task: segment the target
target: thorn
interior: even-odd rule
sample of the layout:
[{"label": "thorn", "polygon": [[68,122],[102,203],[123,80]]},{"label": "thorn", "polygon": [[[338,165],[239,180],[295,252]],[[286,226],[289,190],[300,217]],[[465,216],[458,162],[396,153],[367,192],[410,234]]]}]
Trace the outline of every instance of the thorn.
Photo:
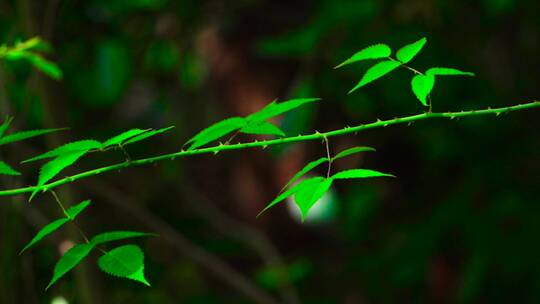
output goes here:
[{"label": "thorn", "polygon": [[268,146],[269,145],[266,145],[262,146],[262,148],[263,150],[267,148]]},{"label": "thorn", "polygon": [[376,121],[378,122],[382,122],[381,121],[378,117]]},{"label": "thorn", "polygon": [[384,124],[383,127],[387,127],[388,125],[389,124]]},{"label": "thorn", "polygon": [[220,151],[219,150],[215,150],[214,152],[213,150],[214,155],[217,155]]},{"label": "thorn", "polygon": [[450,118],[451,120],[455,119],[455,116],[451,116]]},{"label": "thorn", "polygon": [[496,112],[496,116],[499,116],[501,113],[502,112]]},{"label": "thorn", "polygon": [[407,125],[407,126],[411,126],[412,124],[412,122],[408,122]]}]

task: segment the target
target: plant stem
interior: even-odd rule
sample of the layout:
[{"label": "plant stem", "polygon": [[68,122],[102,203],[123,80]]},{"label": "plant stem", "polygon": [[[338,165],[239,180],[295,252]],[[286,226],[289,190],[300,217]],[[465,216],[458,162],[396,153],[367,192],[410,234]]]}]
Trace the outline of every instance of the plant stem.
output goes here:
[{"label": "plant stem", "polygon": [[338,136],[391,125],[407,123],[428,119],[439,118],[443,118],[452,119],[462,117],[493,114],[498,116],[503,113],[540,107],[540,101],[534,101],[529,103],[512,106],[490,109],[465,111],[457,112],[435,113],[426,113],[387,120],[379,120],[373,123],[359,125],[352,127],[348,127],[323,133],[316,132],[308,135],[301,135],[269,140],[225,145],[219,145],[211,147],[177,152],[141,159],[124,162],[91,170],[63,178],[53,182],[40,186],[33,186],[0,191],[0,196],[6,196],[26,193],[30,193],[36,190],[46,191],[68,183],[88,177],[98,175],[107,172],[129,167],[145,165],[160,161],[201,154],[217,153],[221,151],[236,150],[240,150],[250,148],[264,148],[268,146],[290,143],[324,139],[326,137]]},{"label": "plant stem", "polygon": [[70,216],[67,212],[65,208],[61,202],[58,196],[54,190],[51,189],[47,190],[51,193],[62,210],[65,216],[70,219],[70,220],[76,228],[86,243],[89,243],[89,239],[76,222],[75,219]]}]

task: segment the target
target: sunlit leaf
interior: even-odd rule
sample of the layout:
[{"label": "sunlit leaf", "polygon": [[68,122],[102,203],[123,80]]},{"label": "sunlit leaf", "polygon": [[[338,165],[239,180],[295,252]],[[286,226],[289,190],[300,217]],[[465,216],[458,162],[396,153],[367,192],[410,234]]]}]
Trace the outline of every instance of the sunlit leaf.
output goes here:
[{"label": "sunlit leaf", "polygon": [[[88,152],[83,150],[84,151],[80,151],[61,155],[45,164],[41,167],[38,180],[38,186],[42,186],[59,173],[65,168],[71,165],[77,161],[77,160]],[[39,192],[39,188],[31,194],[30,200]]]},{"label": "sunlit leaf", "polygon": [[267,210],[272,207],[286,199],[288,197],[294,194],[301,188],[308,185],[320,182],[325,178],[321,177],[313,177],[308,179],[307,179],[295,185],[289,189],[283,192],[264,208],[257,216],[258,217],[259,216]]},{"label": "sunlit leaf", "polygon": [[174,128],[174,126],[171,126],[156,130],[151,130],[147,132],[141,134],[132,138],[131,138],[124,143],[124,145],[126,145],[141,141],[153,136],[163,133],[169,130]]},{"label": "sunlit leaf", "polygon": [[98,259],[98,264],[101,270],[108,274],[113,276],[131,279],[142,283],[150,287],[150,285],[144,277],[144,255],[141,249],[135,245],[127,245],[118,247],[108,252]]},{"label": "sunlit leaf", "polygon": [[318,101],[321,99],[319,98],[301,98],[297,99],[293,99],[277,103],[275,100],[263,108],[257,112],[250,115],[246,117],[247,121],[254,122],[252,121],[260,122],[287,112],[299,107],[305,104]]},{"label": "sunlit leaf", "polygon": [[283,188],[282,190],[285,189],[307,173],[321,164],[327,162],[329,158],[324,157],[319,159],[318,159],[309,163],[305,166],[293,176]]},{"label": "sunlit leaf", "polygon": [[359,147],[353,147],[340,152],[332,158],[332,160],[336,160],[341,158],[346,157],[350,155],[362,152],[372,152],[377,151],[373,148],[369,147],[357,146]]},{"label": "sunlit leaf", "polygon": [[430,75],[434,76],[441,75],[460,75],[471,76],[475,76],[475,74],[470,72],[467,72],[452,68],[436,67],[435,68],[431,68],[426,71],[426,75]]},{"label": "sunlit leaf", "polygon": [[42,228],[26,246],[21,250],[20,254],[27,250],[43,239],[45,237],[53,233],[54,232],[66,223],[69,222],[69,218],[62,218],[54,221],[48,224]]},{"label": "sunlit leaf", "polygon": [[412,90],[415,95],[425,107],[428,105],[427,98],[434,86],[435,81],[435,77],[432,75],[415,75],[412,79],[411,84]]},{"label": "sunlit leaf", "polygon": [[74,220],[80,212],[81,212],[90,204],[90,200],[86,200],[66,210],[66,212],[69,217],[58,219],[48,224],[40,230],[28,244],[21,250],[20,254],[27,250],[43,239],[45,237],[49,235],[71,220]]},{"label": "sunlit leaf", "polygon": [[90,253],[94,246],[90,244],[77,244],[65,253],[60,259],[55,266],[53,276],[51,280],[46,289],[48,289],[64,275],[76,266]]},{"label": "sunlit leaf", "polygon": [[113,231],[109,232],[106,232],[98,235],[92,238],[90,242],[95,245],[98,245],[104,243],[120,240],[131,238],[140,237],[151,236],[155,236],[155,234],[141,232],[129,231]]},{"label": "sunlit leaf", "polygon": [[342,171],[340,172],[335,174],[330,178],[335,179],[355,179],[360,178],[381,177],[396,177],[392,175],[376,171],[367,169],[351,169],[349,170]]},{"label": "sunlit leaf", "polygon": [[387,60],[388,61],[383,61],[376,64],[366,71],[362,78],[356,86],[348,92],[349,94],[355,91],[361,87],[377,79],[382,77],[390,72],[400,66],[400,63],[395,61]]},{"label": "sunlit leaf", "polygon": [[8,135],[1,138],[0,139],[0,145],[2,145],[19,141],[38,136],[53,132],[54,132],[62,130],[67,130],[64,128],[59,128],[57,129],[47,129],[37,130],[23,131],[11,134]]},{"label": "sunlit leaf", "polygon": [[281,129],[274,125],[268,122],[264,121],[260,122],[257,122],[249,123],[240,130],[240,132],[247,134],[267,135],[284,136],[285,136],[285,134]]},{"label": "sunlit leaf", "polygon": [[232,132],[240,129],[246,125],[246,119],[241,117],[232,117],[234,118],[229,118],[216,123],[205,129],[200,132],[187,142],[186,144],[192,143],[188,150],[192,150],[205,145],[218,139]]},{"label": "sunlit leaf", "polygon": [[413,59],[420,51],[428,40],[425,37],[413,43],[407,45],[398,50],[397,54],[396,55],[397,59],[404,63],[407,63]]},{"label": "sunlit leaf", "polygon": [[71,207],[66,210],[67,216],[68,214],[69,219],[73,220],[84,210],[90,205],[91,201],[89,200],[85,200],[78,204]]},{"label": "sunlit leaf", "polygon": [[112,146],[121,144],[128,139],[137,136],[150,130],[151,129],[140,129],[136,128],[124,132],[111,138],[102,143],[102,148],[106,148]]},{"label": "sunlit leaf", "polygon": [[75,152],[88,151],[94,149],[101,149],[101,143],[95,140],[81,140],[79,141],[72,142],[61,146],[55,149],[42,154],[24,161],[21,163],[26,163],[38,160],[55,157],[66,154],[70,154]]},{"label": "sunlit leaf", "polygon": [[329,178],[323,178],[316,182],[302,185],[295,194],[295,202],[301,210],[302,221],[304,221],[309,211],[315,204],[328,190],[331,186],[333,179]]},{"label": "sunlit leaf", "polygon": [[389,57],[391,54],[391,50],[389,46],[385,44],[377,44],[367,47],[356,53],[348,59],[342,63],[335,67],[336,69],[341,67],[358,61],[370,59],[376,59]]},{"label": "sunlit leaf", "polygon": [[6,163],[2,161],[0,161],[0,174],[7,175],[21,175],[19,172],[15,170],[10,166]]}]

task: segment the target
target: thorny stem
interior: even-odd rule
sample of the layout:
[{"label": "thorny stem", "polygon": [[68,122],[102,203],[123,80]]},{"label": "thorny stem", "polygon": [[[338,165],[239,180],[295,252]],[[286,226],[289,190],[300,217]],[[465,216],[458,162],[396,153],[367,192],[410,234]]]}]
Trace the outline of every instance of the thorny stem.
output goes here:
[{"label": "thorny stem", "polygon": [[532,102],[513,106],[490,109],[465,111],[457,112],[435,113],[424,113],[410,116],[379,121],[367,124],[362,124],[352,127],[348,127],[323,133],[318,132],[307,135],[301,135],[262,141],[256,141],[226,145],[218,145],[212,147],[181,151],[142,159],[134,160],[128,163],[124,162],[91,170],[63,178],[47,184],[39,186],[32,186],[0,191],[0,196],[7,196],[26,193],[30,193],[36,190],[46,191],[71,182],[107,172],[129,167],[151,164],[157,161],[172,160],[176,158],[202,154],[217,153],[221,151],[234,150],[239,150],[258,147],[263,148],[269,146],[297,142],[315,140],[348,134],[351,134],[362,131],[397,124],[409,123],[426,119],[441,118],[453,119],[462,117],[493,114],[498,116],[503,113],[540,107],[540,101],[534,101]]}]

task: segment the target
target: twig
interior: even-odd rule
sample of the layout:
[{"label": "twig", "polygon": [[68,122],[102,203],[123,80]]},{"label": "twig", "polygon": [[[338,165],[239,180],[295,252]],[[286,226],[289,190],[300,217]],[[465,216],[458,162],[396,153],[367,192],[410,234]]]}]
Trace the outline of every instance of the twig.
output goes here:
[{"label": "twig", "polygon": [[34,186],[5,190],[0,191],[0,196],[6,196],[26,193],[30,193],[36,190],[45,191],[77,180],[128,167],[150,164],[158,161],[169,160],[193,155],[215,153],[222,151],[247,149],[248,148],[265,147],[273,145],[314,140],[319,140],[325,137],[333,137],[391,125],[407,123],[428,119],[439,118],[453,119],[462,117],[494,114],[498,116],[503,113],[540,107],[540,101],[535,101],[529,103],[506,107],[480,110],[463,111],[459,112],[433,113],[426,113],[387,120],[380,120],[373,123],[358,125],[354,127],[348,127],[323,133],[318,132],[307,135],[302,135],[262,141],[257,141],[227,145],[221,145],[205,148],[176,152],[137,160],[133,160],[129,163],[124,162],[91,170],[64,178],[41,186]]}]

